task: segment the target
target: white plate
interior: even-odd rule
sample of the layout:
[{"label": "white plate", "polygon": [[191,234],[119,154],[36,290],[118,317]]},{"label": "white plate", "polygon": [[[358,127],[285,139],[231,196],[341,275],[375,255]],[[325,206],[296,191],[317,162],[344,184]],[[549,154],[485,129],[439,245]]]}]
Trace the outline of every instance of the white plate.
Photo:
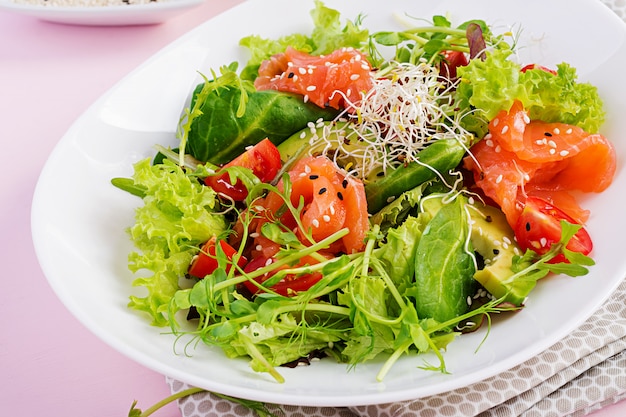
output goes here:
[{"label": "white plate", "polygon": [[105,26],[139,25],[158,24],[200,5],[204,0],[162,0],[158,2],[143,4],[100,6],[52,6],[21,3],[17,3],[11,0],[0,0],[0,8],[17,13],[36,17],[42,20],[51,22],[78,25]]},{"label": "white plate", "polygon": [[[132,224],[137,198],[110,186],[110,178],[131,175],[133,162],[153,154],[152,144],[175,145],[174,132],[179,115],[198,79],[197,70],[204,72],[235,60],[245,60],[245,52],[236,46],[241,37],[255,33],[269,37],[311,29],[309,14],[313,1],[255,0],[241,5],[209,21],[173,43],[120,82],[81,116],[54,150],[41,175],[32,206],[33,237],[41,266],[59,297],[83,324],[120,352],[156,371],[206,389],[239,397],[286,404],[341,406],[390,402],[429,395],[461,387],[509,369],[551,346],[578,326],[600,306],[626,274],[626,259],[623,252],[626,221],[623,211],[626,176],[623,165],[626,149],[626,86],[620,82],[626,62],[625,25],[606,8],[595,1],[569,0],[509,2],[448,0],[444,1],[361,0],[352,2],[328,0],[327,4],[340,10],[345,19],[363,11],[366,25],[373,31],[396,27],[392,12],[405,12],[426,18],[446,12],[456,24],[470,18],[483,18],[504,32],[511,25],[523,25],[520,54],[523,61],[552,66],[565,60],[578,67],[580,78],[595,83],[606,102],[609,118],[603,132],[616,144],[619,166],[614,184],[603,194],[586,197],[583,204],[593,212],[587,226],[596,243],[594,254],[597,264],[587,276],[576,278],[556,276],[541,282],[522,312],[498,318],[483,346],[475,352],[484,336],[483,332],[463,336],[452,344],[445,356],[450,375],[420,370],[424,357],[403,357],[380,384],[374,381],[380,362],[361,365],[352,371],[327,359],[306,368],[280,369],[287,382],[278,385],[268,374],[251,372],[245,360],[227,360],[220,350],[200,347],[186,356],[179,345],[178,355],[173,353],[173,337],[164,329],[150,327],[145,318],[126,308],[133,278],[127,267],[127,253],[133,249],[124,229]],[[287,9],[291,18],[283,19]]]}]

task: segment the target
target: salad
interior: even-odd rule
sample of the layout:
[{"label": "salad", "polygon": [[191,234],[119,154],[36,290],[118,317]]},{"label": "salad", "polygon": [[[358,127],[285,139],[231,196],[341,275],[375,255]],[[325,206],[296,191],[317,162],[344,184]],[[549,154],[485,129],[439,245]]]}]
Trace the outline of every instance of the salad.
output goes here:
[{"label": "salad", "polygon": [[380,382],[401,355],[431,352],[440,360],[436,364],[424,363],[423,368],[446,372],[443,350],[461,334],[489,324],[492,314],[521,310],[537,281],[553,273],[582,276],[592,264],[592,238],[583,226],[589,213],[577,203],[577,193],[601,192],[611,184],[616,163],[612,145],[599,131],[605,116],[596,88],[577,81],[576,70],[564,62],[553,69],[515,61],[515,36],[509,33],[498,35],[481,19],[455,24],[442,15],[425,24],[415,19],[407,30],[370,33],[363,24],[364,16],[343,24],[338,12],[317,1],[312,12],[314,31],[270,40],[251,35],[239,43],[251,53],[247,63],[229,63],[203,76],[180,120],[176,150],[159,146],[156,158],[136,163],[133,178],[115,178],[113,184],[144,199],[129,233],[138,250],[129,255],[129,268],[138,275],[133,284],[144,288],[146,296],[131,296],[129,306],[147,315],[155,326],[168,326],[175,335],[192,335],[195,342],[221,347],[229,358],[248,357],[253,370],[270,373],[279,383],[284,380],[277,368],[327,357],[354,366],[378,358],[385,358],[377,378]]}]

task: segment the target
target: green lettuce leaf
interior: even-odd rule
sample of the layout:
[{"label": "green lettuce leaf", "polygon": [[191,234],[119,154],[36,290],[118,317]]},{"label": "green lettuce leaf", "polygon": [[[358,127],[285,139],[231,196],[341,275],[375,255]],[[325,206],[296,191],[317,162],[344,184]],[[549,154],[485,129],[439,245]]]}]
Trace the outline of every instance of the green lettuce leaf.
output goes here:
[{"label": "green lettuce leaf", "polygon": [[520,100],[528,111],[531,119],[547,122],[558,122],[576,125],[591,133],[597,133],[605,118],[602,101],[596,88],[590,84],[578,82],[576,70],[567,63],[558,64],[556,75],[540,69],[534,69],[521,72],[521,66],[509,59],[511,52],[504,50],[492,50],[484,61],[474,59],[467,66],[458,68],[458,74],[461,80],[457,90],[457,97],[460,107],[481,109],[486,121],[492,120],[500,110],[509,110],[515,100]]},{"label": "green lettuce leaf", "polygon": [[145,287],[147,295],[143,297],[131,296],[129,306],[134,309],[148,313],[152,318],[152,324],[159,326],[167,325],[168,321],[164,314],[171,299],[179,288],[178,281],[186,272],[192,257],[198,252],[198,245],[225,231],[227,226],[223,215],[213,213],[217,206],[216,195],[211,188],[202,186],[195,178],[187,176],[181,168],[167,160],[157,165],[151,165],[148,158],[135,164],[133,178],[135,185],[145,190],[144,204],[136,209],[135,224],[127,230],[137,250],[129,254],[129,267],[133,272],[148,271],[147,276],[136,278],[132,285]]}]

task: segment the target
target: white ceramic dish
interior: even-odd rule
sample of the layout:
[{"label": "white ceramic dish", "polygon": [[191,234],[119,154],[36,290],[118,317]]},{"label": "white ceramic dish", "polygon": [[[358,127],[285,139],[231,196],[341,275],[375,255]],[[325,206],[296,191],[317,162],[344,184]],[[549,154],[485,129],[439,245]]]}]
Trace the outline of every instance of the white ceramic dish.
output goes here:
[{"label": "white ceramic dish", "polygon": [[[131,225],[138,199],[111,186],[110,178],[131,175],[133,162],[153,154],[153,144],[175,145],[174,132],[182,108],[199,79],[196,71],[207,71],[234,60],[244,61],[246,52],[236,46],[241,37],[255,33],[268,37],[311,29],[309,14],[313,1],[255,0],[243,4],[215,18],[182,37],[126,77],[84,113],[62,139],[48,160],[36,189],[32,209],[33,238],[40,263],[54,290],[72,313],[99,337],[127,356],[159,372],[212,391],[274,403],[330,406],[382,403],[435,394],[470,384],[515,366],[551,346],[579,325],[599,307],[626,274],[626,261],[623,250],[626,233],[625,196],[626,119],[620,116],[626,108],[626,86],[620,82],[622,69],[626,66],[626,31],[623,22],[597,1],[577,0],[507,2],[450,0],[441,2],[388,0],[384,4],[376,0],[349,1],[327,0],[327,4],[340,10],[345,19],[363,11],[366,25],[373,31],[397,27],[392,12],[404,12],[425,18],[445,13],[457,24],[469,18],[483,18],[500,30],[522,26],[520,57],[523,62],[537,62],[550,67],[565,60],[578,68],[580,79],[596,84],[607,105],[608,120],[603,131],[616,144],[619,167],[613,184],[605,193],[586,197],[583,204],[593,212],[587,227],[595,241],[594,257],[597,263],[589,275],[578,278],[555,276],[540,283],[522,312],[498,318],[483,346],[475,352],[485,334],[481,332],[460,337],[445,354],[449,375],[419,370],[423,357],[403,357],[380,384],[374,380],[381,363],[367,363],[352,370],[326,359],[306,368],[280,369],[287,382],[278,385],[269,375],[251,372],[245,360],[227,360],[220,350],[201,347],[184,355],[181,346],[176,355],[173,350],[174,338],[166,330],[149,326],[146,318],[126,308],[133,278],[127,267],[126,254],[133,249],[124,229]],[[284,10],[292,17],[284,20]]]},{"label": "white ceramic dish", "polygon": [[204,0],[170,0],[144,4],[100,6],[52,6],[22,3],[17,3],[12,0],[0,0],[0,9],[35,17],[41,20],[64,24],[98,26],[113,26],[158,24],[200,5]]}]

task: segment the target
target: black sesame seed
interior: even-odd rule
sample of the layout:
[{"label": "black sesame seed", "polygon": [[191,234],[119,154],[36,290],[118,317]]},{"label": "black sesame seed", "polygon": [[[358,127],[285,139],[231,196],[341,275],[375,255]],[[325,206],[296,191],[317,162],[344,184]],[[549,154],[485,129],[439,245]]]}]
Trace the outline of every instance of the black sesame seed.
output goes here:
[{"label": "black sesame seed", "polygon": [[291,71],[288,75],[288,79],[289,77],[290,79],[294,77],[296,75],[292,72]]},{"label": "black sesame seed", "polygon": [[499,254],[499,250],[497,249],[493,249],[493,253],[494,255],[498,255]]},{"label": "black sesame seed", "polygon": [[319,178],[319,176],[314,174],[312,175],[311,176],[310,174],[309,179],[314,180],[318,178]]},{"label": "black sesame seed", "polygon": [[548,137],[552,137],[553,136],[552,133],[548,132],[545,132],[544,135]]},{"label": "black sesame seed", "polygon": [[489,215],[487,215],[485,219],[485,220],[487,223],[491,223],[492,221],[492,217]]},{"label": "black sesame seed", "polygon": [[324,193],[328,190],[324,187],[320,189],[318,193],[320,195],[324,194]]},{"label": "black sesame seed", "polygon": [[345,179],[342,181],[342,185],[344,189],[346,189],[348,185],[348,181],[349,180]]},{"label": "black sesame seed", "polygon": [[527,232],[531,230],[531,225],[528,221],[525,225],[525,228]]},{"label": "black sesame seed", "polygon": [[341,192],[337,192],[337,197],[340,199],[338,200],[343,200],[343,196]]}]

